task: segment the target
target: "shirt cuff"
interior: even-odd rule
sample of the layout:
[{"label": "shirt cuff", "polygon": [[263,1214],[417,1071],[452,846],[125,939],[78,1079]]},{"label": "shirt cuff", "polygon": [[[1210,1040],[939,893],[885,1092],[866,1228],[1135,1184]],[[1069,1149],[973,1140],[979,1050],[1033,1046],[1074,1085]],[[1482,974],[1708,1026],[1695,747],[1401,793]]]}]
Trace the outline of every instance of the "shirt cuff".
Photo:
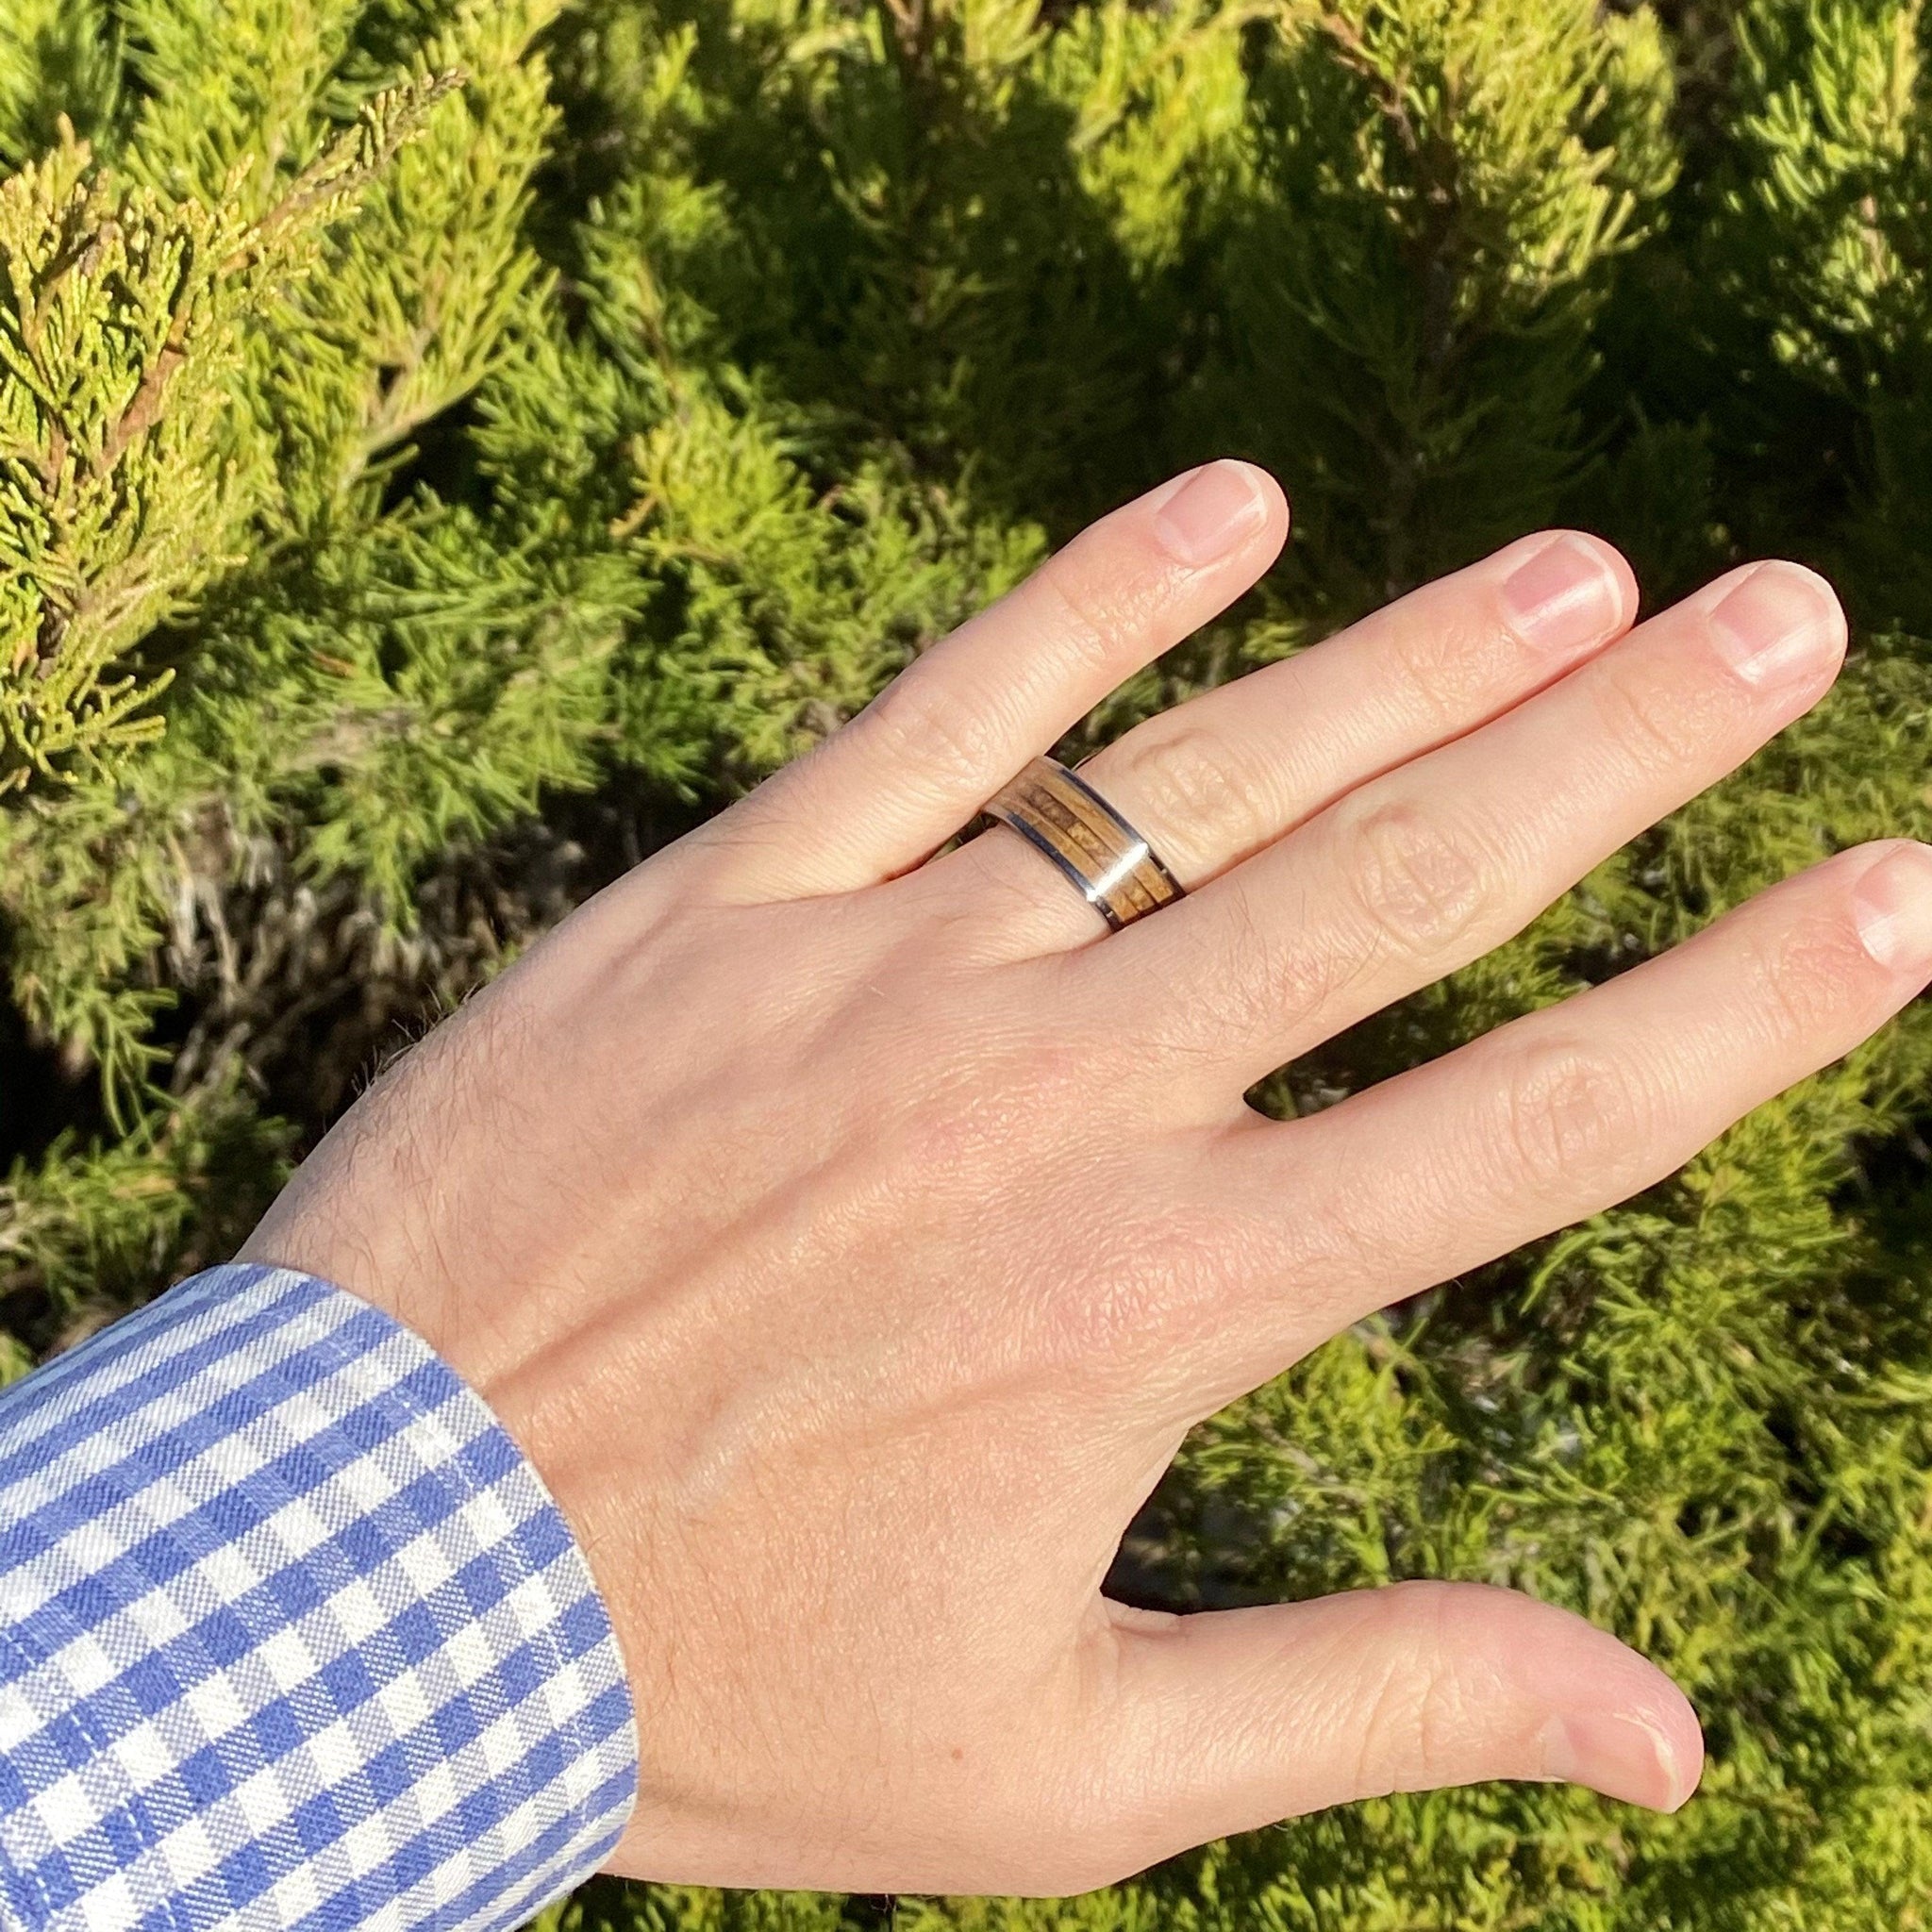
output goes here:
[{"label": "shirt cuff", "polygon": [[201,1273],[0,1393],[0,1924],[39,1932],[475,1932],[516,1926],[597,1868],[620,1836],[634,1801],[639,1752],[619,1646],[583,1555],[539,1474],[482,1401],[411,1329],[336,1286],[291,1271],[234,1263]]}]

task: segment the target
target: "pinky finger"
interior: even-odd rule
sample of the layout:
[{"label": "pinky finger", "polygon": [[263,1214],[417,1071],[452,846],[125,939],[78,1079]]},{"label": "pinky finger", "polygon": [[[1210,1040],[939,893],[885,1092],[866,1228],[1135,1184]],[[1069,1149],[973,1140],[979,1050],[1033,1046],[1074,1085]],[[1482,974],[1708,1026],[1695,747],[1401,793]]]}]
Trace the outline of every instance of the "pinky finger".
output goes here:
[{"label": "pinky finger", "polygon": [[1900,839],[1854,848],[1763,892],[1669,953],[1302,1121],[1245,1125],[1234,1135],[1224,1177],[1251,1209],[1312,1197],[1348,1206],[1325,1217],[1347,1224],[1307,1272],[1321,1282],[1271,1334],[1250,1329],[1251,1357],[1233,1371],[1258,1381],[1356,1319],[1616,1203],[1664,1178],[1752,1108],[1845,1054],[1906,1004],[1932,974],[1932,848]]}]

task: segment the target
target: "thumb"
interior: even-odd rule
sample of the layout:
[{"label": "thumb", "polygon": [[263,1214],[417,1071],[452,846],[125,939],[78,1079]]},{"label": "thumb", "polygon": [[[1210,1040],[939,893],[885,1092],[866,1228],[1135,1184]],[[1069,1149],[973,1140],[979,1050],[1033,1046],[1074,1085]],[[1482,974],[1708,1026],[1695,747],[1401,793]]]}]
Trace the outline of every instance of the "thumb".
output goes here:
[{"label": "thumb", "polygon": [[1120,1849],[1140,1865],[1193,1844],[1356,1798],[1502,1779],[1568,1779],[1638,1805],[1673,1811],[1691,1794],[1702,1768],[1702,1732],[1688,1700],[1657,1668],[1580,1617],[1512,1591],[1470,1584],[1419,1582],[1280,1606],[1159,1618],[1114,1607],[1115,1670],[1108,1674],[1103,1740],[1089,1774],[1113,1785],[1095,1808],[1125,1836],[1147,1843]]}]

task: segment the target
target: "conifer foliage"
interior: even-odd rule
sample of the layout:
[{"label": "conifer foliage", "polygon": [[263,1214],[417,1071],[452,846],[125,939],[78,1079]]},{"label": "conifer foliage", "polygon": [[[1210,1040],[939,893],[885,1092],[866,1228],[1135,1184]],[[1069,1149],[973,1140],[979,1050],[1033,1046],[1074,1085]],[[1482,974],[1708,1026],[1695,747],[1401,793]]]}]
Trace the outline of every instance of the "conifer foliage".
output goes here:
[{"label": "conifer foliage", "polygon": [[[12,0],[0,13],[0,912],[5,1374],[226,1251],[371,1067],[594,888],[837,725],[902,664],[1099,511],[1191,460],[1230,452],[1268,462],[1297,503],[1291,551],[1252,598],[1099,708],[1072,753],[1530,527],[1571,519],[1623,542],[1657,601],[1746,556],[1795,555],[1831,573],[1856,616],[1854,658],[1832,698],[1735,777],[1609,861],[1516,941],[1276,1076],[1257,1097],[1277,1111],[1312,1108],[1666,948],[1771,879],[1862,838],[1932,831],[1932,21],[1913,0]],[[1932,1889],[1932,1028],[1922,1007],[1639,1198],[1357,1328],[1198,1431],[1122,1550],[1117,1591],[1187,1608],[1438,1574],[1511,1583],[1582,1610],[1658,1657],[1698,1702],[1713,1748],[1704,1793],[1665,1820],[1561,1788],[1505,1787],[1372,1803],[1228,1842],[1074,1902],[901,1900],[901,1927],[1161,1932],[1582,1932],[1914,1925]],[[550,1916],[551,1932],[822,1932],[884,1922],[866,1902],[598,1884]]]}]

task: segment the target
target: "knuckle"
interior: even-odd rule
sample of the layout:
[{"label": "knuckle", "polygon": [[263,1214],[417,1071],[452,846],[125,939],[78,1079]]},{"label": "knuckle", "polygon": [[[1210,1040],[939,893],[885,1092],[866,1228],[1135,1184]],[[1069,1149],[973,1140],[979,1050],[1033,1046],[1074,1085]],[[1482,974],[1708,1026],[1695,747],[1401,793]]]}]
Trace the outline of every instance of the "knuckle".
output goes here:
[{"label": "knuckle", "polygon": [[1194,843],[1244,842],[1253,831],[1257,789],[1237,767],[1225,739],[1200,726],[1181,725],[1138,742],[1139,732],[1123,741],[1108,756],[1097,776],[1108,797],[1124,796],[1129,817],[1152,837],[1172,841],[1177,836]]},{"label": "knuckle", "polygon": [[1874,966],[1848,922],[1815,916],[1752,948],[1746,960],[1745,982],[1751,988],[1754,1008],[1767,1019],[1774,1036],[1782,1041],[1802,1041],[1842,1026],[1846,1016],[1846,989],[1871,983]]},{"label": "knuckle", "polygon": [[1503,1083],[1503,1148],[1514,1183],[1527,1183],[1540,1193],[1574,1190],[1580,1178],[1598,1176],[1607,1166],[1621,1169],[1634,1148],[1648,1147],[1652,1109],[1629,1064],[1596,1046],[1572,1040],[1554,1040],[1521,1048]]},{"label": "knuckle", "polygon": [[1109,683],[1118,675],[1119,641],[1149,633],[1162,611],[1172,603],[1181,573],[1172,566],[1156,564],[1144,549],[1103,524],[1083,533],[1043,566],[1029,582],[1032,594],[1045,599],[1052,608],[1046,621],[1058,647],[1072,650],[1088,668],[1109,673]]},{"label": "knuckle", "polygon": [[1089,1257],[1068,1286],[1056,1291],[1046,1304],[1044,1347],[1049,1360],[1089,1377],[1117,1373],[1144,1392],[1148,1374],[1195,1345],[1211,1328],[1236,1268],[1218,1217],[1172,1208],[1148,1214],[1118,1218],[1105,1234],[1090,1234],[1081,1244]]},{"label": "knuckle", "polygon": [[1646,770],[1674,769],[1709,745],[1722,731],[1731,707],[1726,694],[1714,691],[1709,685],[1683,675],[1663,675],[1656,664],[1622,664],[1614,657],[1603,660],[1604,674],[1592,682],[1598,731],[1616,749]]},{"label": "knuckle", "polygon": [[1390,1585],[1383,1595],[1407,1597],[1413,1608],[1407,1643],[1387,1657],[1377,1677],[1368,1688],[1355,1769],[1358,1795],[1385,1795],[1397,1790],[1427,1790],[1460,1780],[1469,1735],[1481,1727],[1472,1701],[1476,1688],[1461,1663],[1463,1649],[1457,1627],[1463,1594],[1456,1586],[1420,1580]]},{"label": "knuckle", "polygon": [[1136,1274],[1116,1265],[1100,1264],[1061,1287],[1051,1300],[1045,1313],[1042,1355],[1054,1371],[1077,1375],[1090,1387],[1102,1391],[1137,1384],[1140,1367],[1154,1355],[1155,1305]]},{"label": "knuckle", "polygon": [[866,729],[879,736],[893,761],[905,767],[908,777],[934,779],[949,789],[991,786],[1005,772],[1006,749],[997,713],[960,703],[936,680],[916,675],[904,675],[886,687],[861,716]]},{"label": "knuckle", "polygon": [[1053,607],[1052,628],[1061,647],[1072,651],[1077,662],[1097,668],[1110,664],[1116,635],[1131,618],[1131,597],[1118,588],[1108,590],[1083,567],[1082,559],[1071,550],[1045,567],[1037,578],[1038,593]]},{"label": "knuckle", "polygon": [[1352,880],[1359,907],[1370,929],[1383,945],[1408,958],[1431,955],[1462,934],[1485,901],[1485,865],[1472,849],[1465,832],[1450,830],[1437,814],[1406,799],[1376,804],[1343,825],[1344,874]]},{"label": "knuckle", "polygon": [[1479,622],[1469,610],[1391,612],[1387,653],[1401,707],[1434,732],[1459,731],[1487,706],[1498,677],[1500,625],[1485,613]]}]

